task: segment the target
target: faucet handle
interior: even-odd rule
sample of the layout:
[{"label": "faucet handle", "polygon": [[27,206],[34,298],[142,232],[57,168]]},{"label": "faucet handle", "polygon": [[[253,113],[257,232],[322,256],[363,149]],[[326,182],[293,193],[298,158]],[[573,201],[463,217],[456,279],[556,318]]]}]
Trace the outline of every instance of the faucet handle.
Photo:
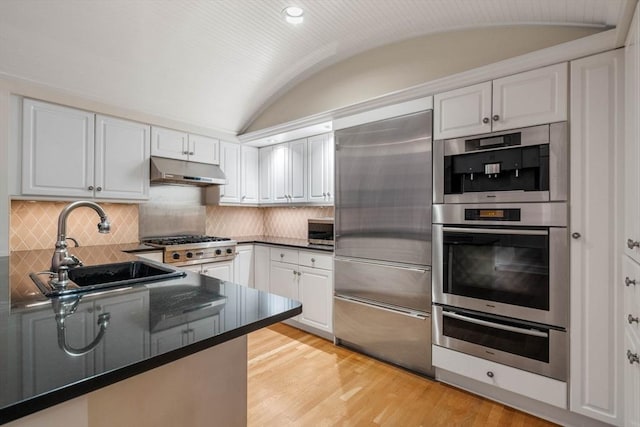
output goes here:
[{"label": "faucet handle", "polygon": [[72,254],[70,254],[69,257],[70,258],[73,260],[73,266],[82,266],[84,265],[82,261],[74,255]]}]

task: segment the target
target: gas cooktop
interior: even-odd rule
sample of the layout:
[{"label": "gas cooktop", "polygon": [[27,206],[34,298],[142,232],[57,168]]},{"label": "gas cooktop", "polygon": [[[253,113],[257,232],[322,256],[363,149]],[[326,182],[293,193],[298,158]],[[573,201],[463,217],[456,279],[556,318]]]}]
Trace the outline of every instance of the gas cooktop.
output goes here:
[{"label": "gas cooktop", "polygon": [[143,240],[143,243],[155,246],[162,246],[162,247],[174,245],[192,244],[216,242],[231,242],[231,238],[201,235],[182,235],[178,236],[171,236],[159,237]]}]

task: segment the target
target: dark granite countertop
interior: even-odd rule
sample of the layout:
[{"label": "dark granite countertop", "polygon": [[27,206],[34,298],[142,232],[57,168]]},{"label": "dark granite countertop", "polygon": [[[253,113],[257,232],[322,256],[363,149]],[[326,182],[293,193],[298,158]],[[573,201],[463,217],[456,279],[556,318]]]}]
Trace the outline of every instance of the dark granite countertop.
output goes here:
[{"label": "dark granite countertop", "polygon": [[325,245],[309,244],[306,239],[287,238],[270,236],[263,236],[260,235],[256,236],[249,236],[231,237],[240,244],[244,243],[265,244],[288,247],[299,249],[317,250],[324,252],[333,253],[335,247]]},{"label": "dark granite countertop", "polygon": [[[80,296],[70,300],[45,298],[28,276],[28,272],[48,270],[52,250],[13,252],[10,257],[0,257],[0,392],[0,425],[13,420],[230,340],[301,313],[301,304],[293,300],[190,272],[184,277]],[[123,252],[141,249],[139,244],[71,248],[70,252],[81,258],[86,265],[92,265],[135,260],[136,256]],[[59,343],[60,336],[70,352],[92,344],[100,330],[99,322],[103,313],[110,313],[110,322],[96,347],[84,355],[74,356],[67,354]],[[68,310],[63,335],[60,331],[54,309],[61,301]]]}]

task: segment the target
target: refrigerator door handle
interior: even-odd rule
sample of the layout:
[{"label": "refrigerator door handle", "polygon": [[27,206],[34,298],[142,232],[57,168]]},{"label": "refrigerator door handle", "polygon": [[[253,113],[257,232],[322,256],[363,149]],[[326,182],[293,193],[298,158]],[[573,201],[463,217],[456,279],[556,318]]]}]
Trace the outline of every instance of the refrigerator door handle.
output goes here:
[{"label": "refrigerator door handle", "polygon": [[431,316],[427,313],[423,313],[409,310],[404,310],[398,307],[391,306],[381,303],[365,302],[358,299],[351,298],[338,295],[334,295],[334,298],[339,300],[346,301],[351,303],[369,307],[373,306],[374,307],[381,310],[398,314],[413,318],[425,320]]},{"label": "refrigerator door handle", "polygon": [[403,266],[390,264],[386,262],[375,262],[375,260],[368,260],[364,262],[360,260],[351,258],[345,258],[339,257],[341,258],[336,258],[336,260],[355,263],[362,264],[373,264],[381,266],[388,268],[413,271],[421,273],[426,273],[431,271],[431,267],[418,268],[420,267]]}]

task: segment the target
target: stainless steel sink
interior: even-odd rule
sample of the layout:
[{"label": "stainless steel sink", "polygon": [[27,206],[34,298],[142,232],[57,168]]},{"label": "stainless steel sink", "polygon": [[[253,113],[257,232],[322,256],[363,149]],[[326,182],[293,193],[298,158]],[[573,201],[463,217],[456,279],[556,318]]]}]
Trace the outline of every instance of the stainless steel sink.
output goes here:
[{"label": "stainless steel sink", "polygon": [[128,262],[78,267],[73,268],[68,271],[70,283],[63,288],[53,286],[49,280],[43,281],[38,273],[31,273],[30,277],[43,293],[50,297],[101,290],[112,288],[123,287],[180,277],[184,277],[187,273],[168,267],[160,266],[142,261],[131,261]]}]

